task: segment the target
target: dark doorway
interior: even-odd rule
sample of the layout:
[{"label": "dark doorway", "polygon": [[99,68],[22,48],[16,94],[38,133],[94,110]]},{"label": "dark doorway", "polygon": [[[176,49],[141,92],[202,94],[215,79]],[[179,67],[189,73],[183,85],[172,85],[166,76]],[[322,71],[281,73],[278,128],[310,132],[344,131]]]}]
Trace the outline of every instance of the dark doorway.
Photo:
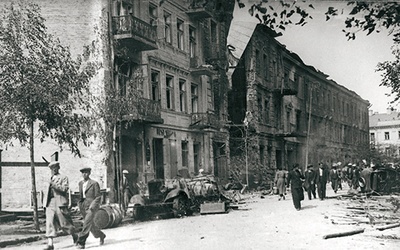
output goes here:
[{"label": "dark doorway", "polygon": [[153,141],[153,159],[155,170],[155,174],[156,174],[155,178],[158,179],[164,179],[164,168],[163,149],[163,139],[154,138]]},{"label": "dark doorway", "polygon": [[225,143],[217,142],[213,142],[214,165],[214,175],[220,178],[227,178],[228,174],[227,166],[226,153]]},{"label": "dark doorway", "polygon": [[142,153],[142,146],[140,142],[135,138],[127,136],[122,136],[122,149],[121,147],[122,155],[121,159],[122,161],[122,169],[124,170],[128,170],[129,174],[128,173],[128,178],[131,183],[137,183],[138,171],[140,169],[142,169],[142,164],[143,160]]},{"label": "dark doorway", "polygon": [[285,166],[282,165],[282,151],[280,150],[276,150],[276,167],[279,168],[285,169]]},{"label": "dark doorway", "polygon": [[177,143],[175,139],[170,139],[169,142],[170,156],[169,154],[170,162],[170,178],[173,178],[177,176],[178,171],[178,167],[177,162],[178,164],[177,151],[177,147],[176,143]]}]

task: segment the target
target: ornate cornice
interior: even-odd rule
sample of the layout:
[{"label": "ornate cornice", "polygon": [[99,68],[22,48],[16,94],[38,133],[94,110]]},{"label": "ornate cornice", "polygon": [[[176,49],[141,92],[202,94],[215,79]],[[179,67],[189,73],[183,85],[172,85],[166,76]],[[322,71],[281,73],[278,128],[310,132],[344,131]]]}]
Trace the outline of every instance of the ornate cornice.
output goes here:
[{"label": "ornate cornice", "polygon": [[148,57],[148,58],[150,65],[158,67],[168,69],[166,70],[172,71],[180,75],[187,77],[190,73],[189,71],[183,68],[158,58],[151,56]]}]

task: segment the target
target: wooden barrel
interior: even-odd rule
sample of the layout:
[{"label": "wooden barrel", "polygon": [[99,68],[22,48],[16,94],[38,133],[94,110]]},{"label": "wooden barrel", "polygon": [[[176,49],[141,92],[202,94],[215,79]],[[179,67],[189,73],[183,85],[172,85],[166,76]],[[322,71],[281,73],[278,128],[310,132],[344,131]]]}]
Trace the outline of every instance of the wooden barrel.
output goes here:
[{"label": "wooden barrel", "polygon": [[123,218],[123,214],[121,210],[117,204],[108,204],[110,205],[105,205],[101,206],[99,210],[96,213],[94,217],[94,223],[101,229],[110,228],[118,226],[121,222]]}]

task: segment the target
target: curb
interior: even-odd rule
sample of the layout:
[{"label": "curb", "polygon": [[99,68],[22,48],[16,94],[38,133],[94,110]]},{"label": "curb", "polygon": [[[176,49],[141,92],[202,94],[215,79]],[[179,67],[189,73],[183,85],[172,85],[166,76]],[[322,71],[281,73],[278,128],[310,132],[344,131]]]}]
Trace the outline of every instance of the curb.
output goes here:
[{"label": "curb", "polygon": [[[31,236],[22,238],[18,238],[9,240],[0,241],[0,248],[4,248],[8,246],[19,245],[19,244],[35,242],[36,241],[44,240],[46,239],[45,235],[38,235],[34,236]],[[124,218],[124,220],[122,221],[118,227],[121,226],[123,226],[133,222],[134,220],[131,218]],[[64,236],[69,235],[66,233],[61,233],[57,236]]]},{"label": "curb", "polygon": [[45,238],[44,236],[30,236],[32,237],[20,238],[19,238],[11,240],[0,241],[0,248],[3,248],[8,246],[21,244],[26,243],[28,243],[41,240]]}]

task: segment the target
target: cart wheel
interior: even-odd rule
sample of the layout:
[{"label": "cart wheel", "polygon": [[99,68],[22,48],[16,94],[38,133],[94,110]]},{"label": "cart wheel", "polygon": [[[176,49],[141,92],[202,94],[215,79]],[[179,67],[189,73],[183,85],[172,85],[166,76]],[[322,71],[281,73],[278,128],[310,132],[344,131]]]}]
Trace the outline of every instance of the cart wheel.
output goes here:
[{"label": "cart wheel", "polygon": [[173,212],[175,217],[178,218],[179,218],[187,214],[188,208],[188,199],[185,197],[181,195],[178,196],[173,199]]}]

